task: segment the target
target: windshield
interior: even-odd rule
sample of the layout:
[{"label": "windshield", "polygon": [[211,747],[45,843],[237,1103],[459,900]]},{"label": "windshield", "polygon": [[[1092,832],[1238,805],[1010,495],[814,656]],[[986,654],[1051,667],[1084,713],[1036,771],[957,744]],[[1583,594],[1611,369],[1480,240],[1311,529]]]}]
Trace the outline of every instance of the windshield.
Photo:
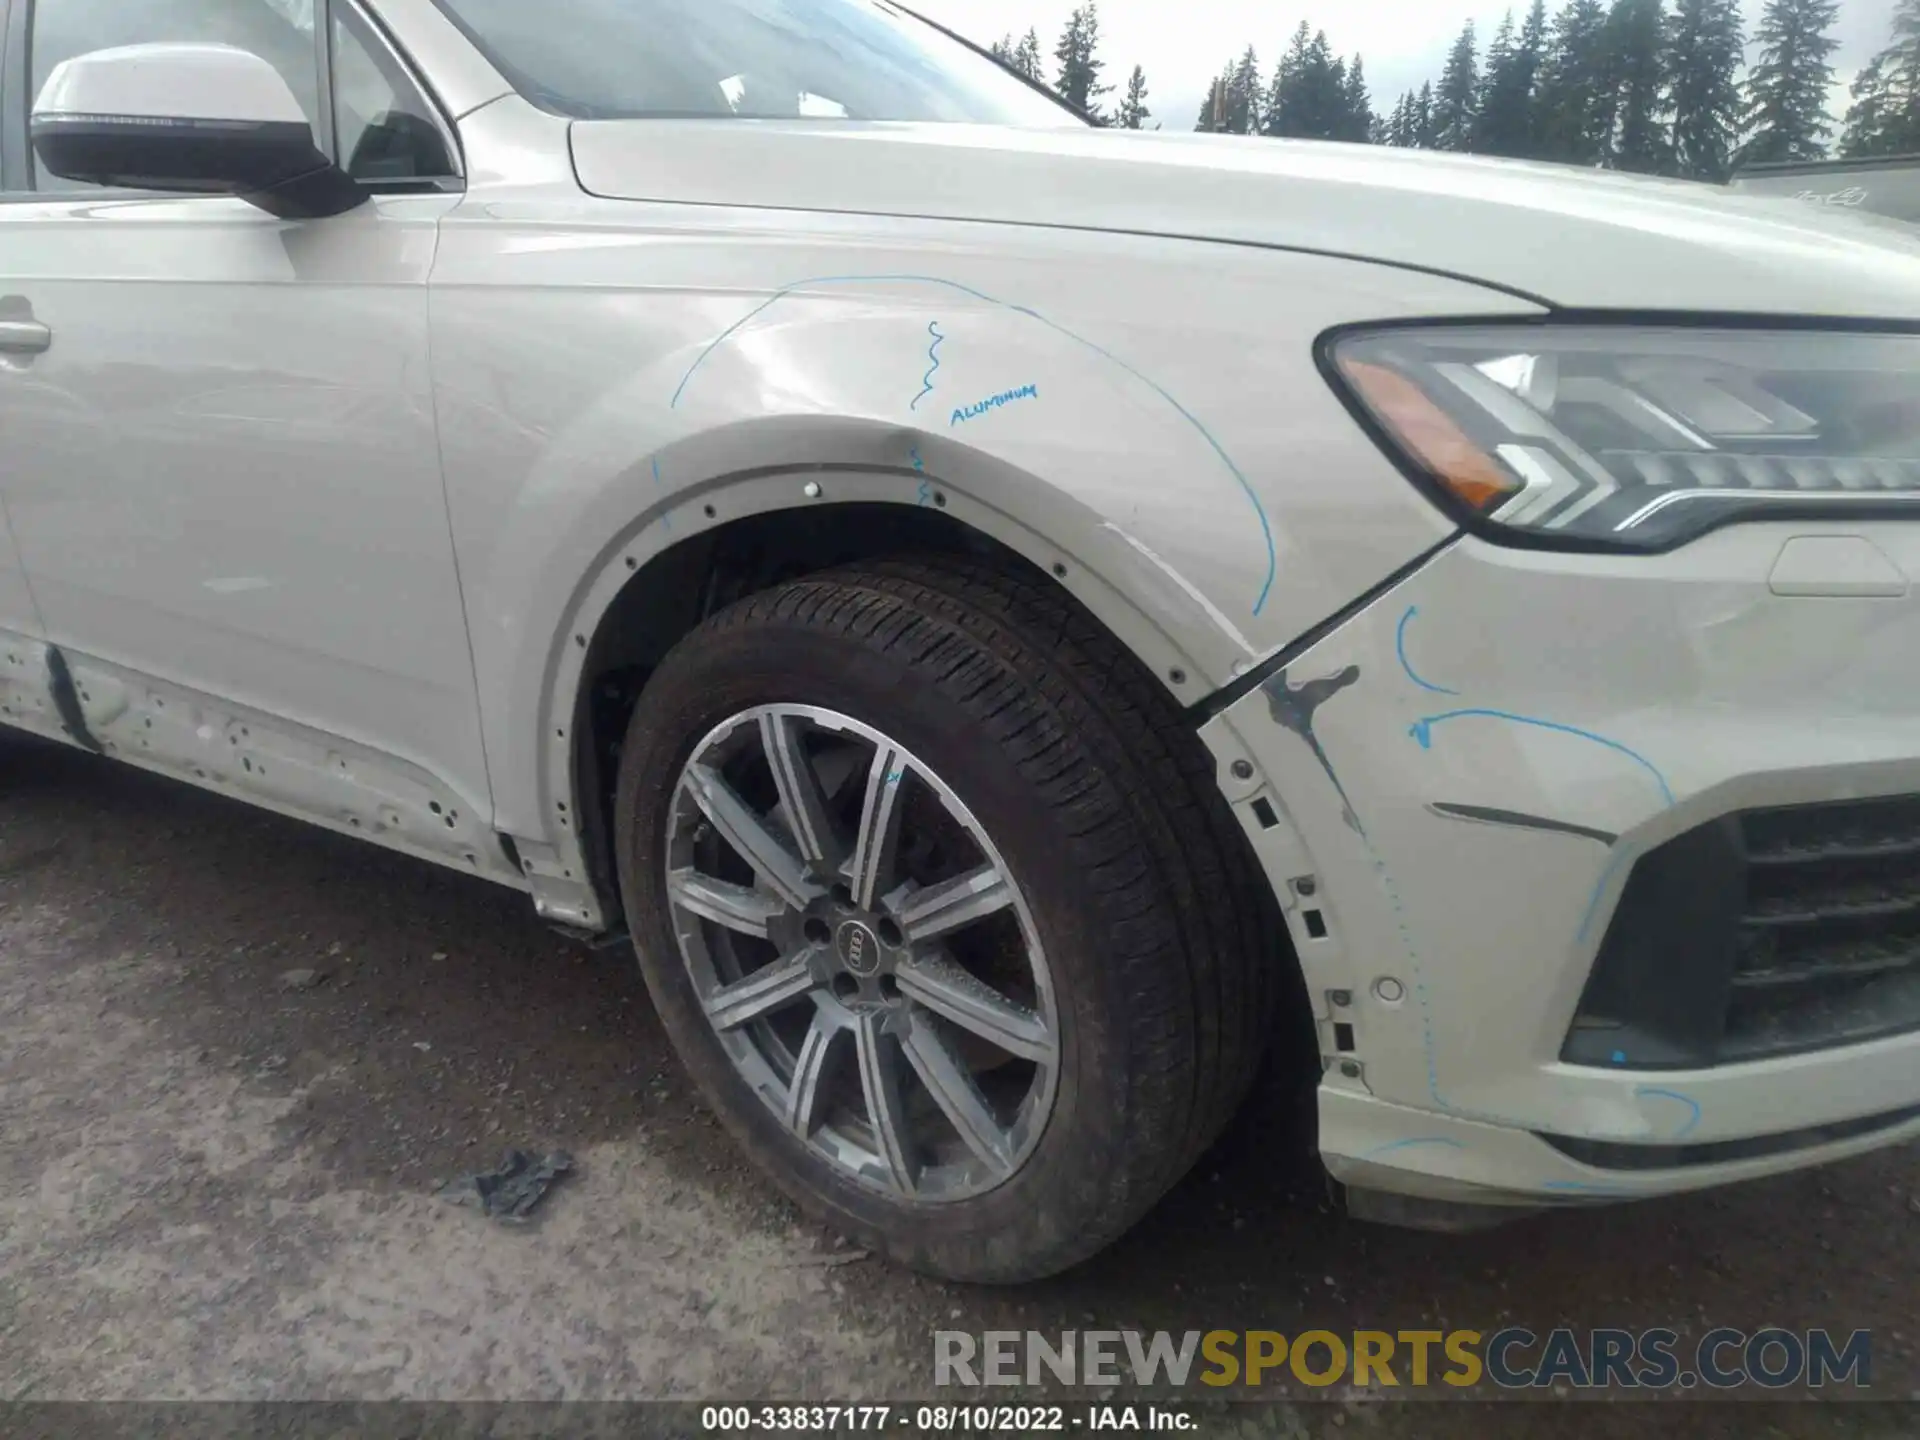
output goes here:
[{"label": "windshield", "polygon": [[536,5],[524,0],[438,0],[442,6],[526,98],[546,109],[575,118],[691,117],[961,122],[1053,127],[1082,124],[1078,118],[987,58],[883,0],[570,0]]}]

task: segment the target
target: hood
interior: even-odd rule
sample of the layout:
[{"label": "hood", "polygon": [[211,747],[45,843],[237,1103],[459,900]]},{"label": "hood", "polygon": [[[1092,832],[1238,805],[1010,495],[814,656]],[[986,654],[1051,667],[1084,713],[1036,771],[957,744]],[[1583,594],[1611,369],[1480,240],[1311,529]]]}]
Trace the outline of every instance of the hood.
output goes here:
[{"label": "hood", "polygon": [[579,121],[571,129],[576,169],[583,188],[602,197],[1091,229],[1302,249],[1447,272],[1565,308],[1785,314],[1920,320],[1920,237],[1734,195],[1717,187],[1571,168],[1358,145],[1086,129],[1022,130],[975,126],[724,120]]}]

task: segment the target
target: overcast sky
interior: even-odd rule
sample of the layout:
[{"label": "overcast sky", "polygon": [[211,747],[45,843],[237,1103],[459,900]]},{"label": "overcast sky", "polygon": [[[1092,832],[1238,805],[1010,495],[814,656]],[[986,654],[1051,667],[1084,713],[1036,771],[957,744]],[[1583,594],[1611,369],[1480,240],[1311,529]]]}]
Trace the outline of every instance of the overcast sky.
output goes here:
[{"label": "overcast sky", "polygon": [[[1317,5],[1276,5],[1248,0],[1100,0],[1101,56],[1106,66],[1104,78],[1119,88],[1136,63],[1145,67],[1152,113],[1170,129],[1191,129],[1212,78],[1251,42],[1268,74],[1302,18],[1326,32],[1340,54],[1362,53],[1376,110],[1387,111],[1403,91],[1438,78],[1448,49],[1466,18],[1475,18],[1483,48],[1508,7],[1507,0],[1317,0]],[[1054,69],[1052,49],[1076,0],[919,0],[914,7],[981,44],[1037,28],[1051,79]],[[1869,56],[1886,44],[1894,0],[1841,0],[1836,69],[1847,79]],[[1750,28],[1762,9],[1762,0],[1743,0]],[[1531,0],[1520,0],[1514,7],[1518,24]],[[1549,15],[1559,8],[1559,0],[1548,0]]]}]

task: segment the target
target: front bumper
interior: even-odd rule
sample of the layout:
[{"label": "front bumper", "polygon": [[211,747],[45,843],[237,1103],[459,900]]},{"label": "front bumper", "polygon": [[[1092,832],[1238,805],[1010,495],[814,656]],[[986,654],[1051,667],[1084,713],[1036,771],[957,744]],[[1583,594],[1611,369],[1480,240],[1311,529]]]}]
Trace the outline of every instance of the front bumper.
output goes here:
[{"label": "front bumper", "polygon": [[1321,1033],[1320,1151],[1334,1177],[1364,1190],[1450,1201],[1529,1205],[1640,1197],[1749,1178],[1920,1136],[1920,1030],[1700,1067],[1567,1042],[1592,970],[1637,859],[1702,825],[1745,811],[1920,793],[1920,595],[1920,525],[1795,523],[1728,527],[1664,556],[1617,557],[1508,549],[1465,537],[1297,655],[1202,728],[1227,793],[1285,907]]}]

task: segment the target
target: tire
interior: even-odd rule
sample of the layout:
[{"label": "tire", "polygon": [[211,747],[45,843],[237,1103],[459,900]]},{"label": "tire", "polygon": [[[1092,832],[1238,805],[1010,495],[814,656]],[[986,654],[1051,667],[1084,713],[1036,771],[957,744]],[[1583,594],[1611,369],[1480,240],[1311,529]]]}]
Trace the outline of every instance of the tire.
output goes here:
[{"label": "tire", "polygon": [[[943,559],[887,561],[813,577],[745,599],[688,634],[652,676],[631,719],[620,763],[615,836],[623,897],[644,975],[674,1046],[710,1104],[751,1156],[806,1211],[909,1267],[955,1280],[1016,1283],[1058,1272],[1100,1251],[1133,1224],[1187,1171],[1239,1106],[1260,1060],[1288,947],[1272,897],[1214,783],[1212,760],[1164,692],[1072,598],[1041,580],[984,563]],[[720,765],[758,765],[742,727],[703,751],[719,725],[764,706],[810,706],[860,722],[899,745],[913,764],[840,785],[839,810],[856,830],[886,785],[900,783],[903,832],[917,837],[912,798],[943,784],[997,852],[1019,901],[981,925],[1019,926],[1040,1030],[1030,1088],[1004,1143],[956,1147],[942,1137],[943,1112],[926,1071],[908,1067],[902,1100],[874,1101],[865,1057],[918,1046],[923,1025],[948,1036],[948,1054],[995,1055],[975,1075],[977,1093],[1028,1074],[1028,1062],[1002,1055],[905,996],[907,1042],[886,1039],[887,1020],[868,1018],[854,1048],[860,1098],[828,1113],[802,1042],[751,1040],[803,1022],[786,1013],[724,1036],[707,1015],[722,980],[749,974],[712,957],[742,941],[683,909],[668,869],[715,849],[712,816],[681,777],[696,752]],[[885,1184],[846,1159],[847,1152],[890,1153],[873,1118],[884,1113],[932,1138]],[[778,712],[810,738],[793,742],[824,795],[838,746],[866,743]],[[827,947],[802,938],[797,963],[835,968],[832,985],[857,986],[841,928]],[[928,948],[963,943],[958,929],[941,942],[906,941],[892,989],[907,985]],[[803,1137],[779,1106],[845,1117]],[[935,840],[912,854],[958,852],[973,840],[945,841],[940,813],[927,810]],[[1026,1148],[1009,1175],[997,1172],[1016,1140]],[[835,1005],[813,991],[812,1027]],[[768,823],[790,837],[793,806]]]}]

